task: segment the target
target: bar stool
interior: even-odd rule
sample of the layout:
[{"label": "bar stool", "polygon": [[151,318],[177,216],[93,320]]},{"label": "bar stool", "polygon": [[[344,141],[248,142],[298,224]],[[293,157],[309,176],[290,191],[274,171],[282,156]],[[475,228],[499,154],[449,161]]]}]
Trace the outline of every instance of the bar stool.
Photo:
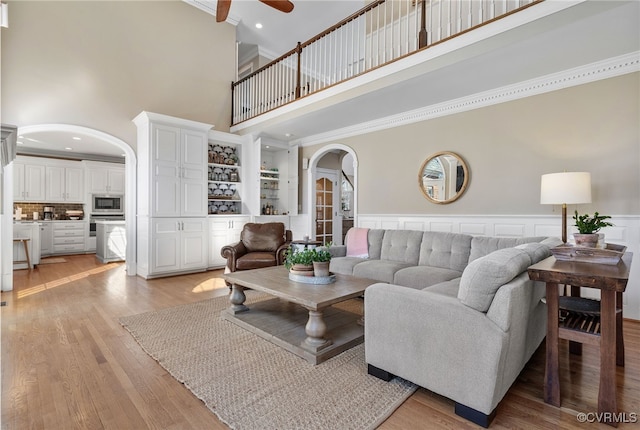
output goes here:
[{"label": "bar stool", "polygon": [[32,270],[33,266],[32,268],[28,247],[28,244],[29,238],[14,238],[13,241],[14,243],[18,242],[22,242],[24,249],[26,260],[14,261],[14,264],[27,263],[28,269],[28,270]]}]

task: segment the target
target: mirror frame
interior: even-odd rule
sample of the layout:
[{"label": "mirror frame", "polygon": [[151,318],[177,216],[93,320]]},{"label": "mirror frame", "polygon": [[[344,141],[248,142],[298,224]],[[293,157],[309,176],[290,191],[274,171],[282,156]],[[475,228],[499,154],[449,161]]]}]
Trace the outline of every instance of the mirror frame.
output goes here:
[{"label": "mirror frame", "polygon": [[[418,185],[424,197],[431,202],[437,204],[449,204],[459,199],[467,189],[470,179],[468,166],[464,159],[459,154],[449,151],[441,151],[429,156],[422,164],[418,173]],[[428,194],[423,185],[423,173],[428,163],[435,158],[445,155],[455,157],[463,168],[464,178],[462,186],[455,196],[445,200],[439,200],[435,199]]]}]

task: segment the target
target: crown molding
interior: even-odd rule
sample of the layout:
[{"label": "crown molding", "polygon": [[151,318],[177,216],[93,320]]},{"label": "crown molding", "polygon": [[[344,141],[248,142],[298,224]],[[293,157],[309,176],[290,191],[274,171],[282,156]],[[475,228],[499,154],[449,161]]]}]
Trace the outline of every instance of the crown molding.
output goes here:
[{"label": "crown molding", "polygon": [[555,91],[571,87],[640,71],[640,50],[627,54],[518,83],[424,107],[379,119],[362,123],[299,139],[291,142],[304,147],[328,142],[364,134],[442,117],[515,100]]}]

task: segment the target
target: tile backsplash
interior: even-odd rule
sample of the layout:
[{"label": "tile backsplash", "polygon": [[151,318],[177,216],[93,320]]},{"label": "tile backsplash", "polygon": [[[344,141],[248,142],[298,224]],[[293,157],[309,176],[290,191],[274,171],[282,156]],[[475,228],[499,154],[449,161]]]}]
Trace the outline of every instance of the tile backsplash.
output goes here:
[{"label": "tile backsplash", "polygon": [[52,206],[54,209],[54,213],[57,219],[66,220],[65,213],[68,210],[83,210],[83,204],[50,203],[29,203],[22,202],[18,203],[14,203],[14,214],[16,208],[22,208],[22,214],[27,215],[26,220],[33,220],[33,212],[39,212],[39,219],[42,220],[44,216],[43,211],[43,206]]}]

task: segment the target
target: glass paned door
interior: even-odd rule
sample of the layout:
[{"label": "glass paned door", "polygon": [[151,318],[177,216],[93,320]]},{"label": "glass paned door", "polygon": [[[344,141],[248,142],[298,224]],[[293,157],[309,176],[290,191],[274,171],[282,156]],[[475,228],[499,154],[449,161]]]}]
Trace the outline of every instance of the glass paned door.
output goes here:
[{"label": "glass paned door", "polygon": [[333,241],[333,184],[332,180],[323,177],[316,180],[316,240],[321,242],[323,244]]}]

